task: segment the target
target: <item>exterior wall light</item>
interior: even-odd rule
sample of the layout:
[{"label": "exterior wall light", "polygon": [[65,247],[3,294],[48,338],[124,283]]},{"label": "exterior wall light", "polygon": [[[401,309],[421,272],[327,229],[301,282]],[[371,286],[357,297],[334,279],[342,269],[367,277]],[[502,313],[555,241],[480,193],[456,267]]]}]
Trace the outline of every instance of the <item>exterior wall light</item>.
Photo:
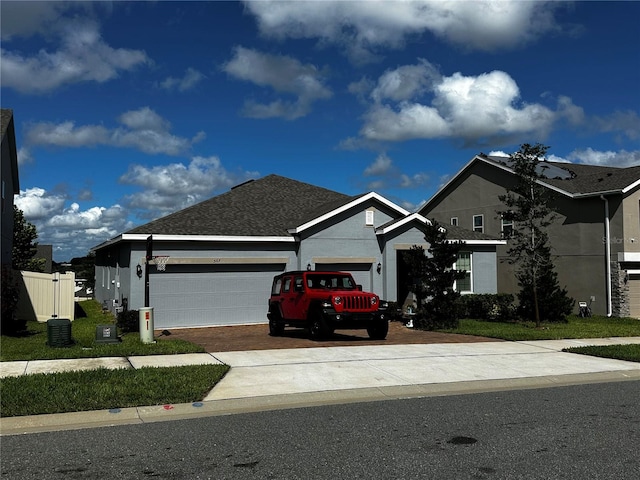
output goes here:
[{"label": "exterior wall light", "polygon": [[306,269],[308,270],[306,271],[311,271],[312,267],[310,263],[308,263]]},{"label": "exterior wall light", "polygon": [[381,272],[381,270],[382,266],[380,262],[377,265],[376,270],[379,275]]}]

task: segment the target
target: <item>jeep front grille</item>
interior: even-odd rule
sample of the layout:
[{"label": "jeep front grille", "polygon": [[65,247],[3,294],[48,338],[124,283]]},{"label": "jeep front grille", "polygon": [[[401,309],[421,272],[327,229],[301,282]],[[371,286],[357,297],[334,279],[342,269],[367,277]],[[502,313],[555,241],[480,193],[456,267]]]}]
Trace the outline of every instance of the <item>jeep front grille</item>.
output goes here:
[{"label": "jeep front grille", "polygon": [[345,310],[371,310],[375,307],[371,303],[371,297],[363,295],[356,295],[352,296],[347,296],[343,297],[344,307]]}]

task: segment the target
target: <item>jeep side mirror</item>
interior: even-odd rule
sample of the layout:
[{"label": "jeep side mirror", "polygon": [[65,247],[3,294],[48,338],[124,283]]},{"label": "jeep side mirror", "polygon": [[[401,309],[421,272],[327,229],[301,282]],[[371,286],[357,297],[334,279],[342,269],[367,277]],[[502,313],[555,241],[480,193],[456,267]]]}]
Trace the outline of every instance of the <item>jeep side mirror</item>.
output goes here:
[{"label": "jeep side mirror", "polygon": [[363,289],[362,285],[358,284],[357,286],[356,284],[356,290],[360,291],[364,290]]}]

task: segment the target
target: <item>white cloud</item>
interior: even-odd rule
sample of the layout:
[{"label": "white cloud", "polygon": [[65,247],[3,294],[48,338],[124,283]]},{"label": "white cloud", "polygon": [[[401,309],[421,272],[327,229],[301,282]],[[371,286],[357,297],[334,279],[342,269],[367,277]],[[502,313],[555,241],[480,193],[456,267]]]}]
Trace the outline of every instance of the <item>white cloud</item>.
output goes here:
[{"label": "white cloud", "polygon": [[296,101],[285,101],[278,99],[266,104],[257,102],[252,100],[245,103],[244,114],[249,117],[262,118],[280,117],[291,120],[301,117],[309,113],[312,105],[315,101],[330,98],[333,94],[323,83],[323,74],[314,66],[309,64],[305,65],[292,57],[272,55],[239,46],[235,48],[233,58],[222,66],[223,71],[235,78],[253,83],[262,87],[269,87],[278,93],[292,95]]},{"label": "white cloud", "polygon": [[585,164],[616,167],[623,167],[640,166],[640,151],[628,151],[624,150],[618,151],[598,151],[590,148],[575,150],[566,156],[566,161]]},{"label": "white cloud", "polygon": [[101,125],[92,125],[76,126],[74,122],[68,121],[58,124],[45,122],[28,125],[25,139],[28,146],[86,147],[105,146],[134,148],[146,153],[153,154],[180,155],[188,152],[194,143],[203,139],[205,133],[199,132],[192,140],[170,134],[171,124],[147,106],[139,109],[126,112],[121,115],[118,120],[124,126],[110,129]]},{"label": "white cloud", "polygon": [[26,57],[5,48],[1,50],[2,62],[0,66],[3,87],[12,88],[23,93],[42,93],[49,92],[65,85],[90,81],[101,83],[118,77],[121,71],[127,71],[151,62],[144,51],[120,48],[115,49],[106,44],[102,38],[97,23],[87,19],[79,18],[77,19],[59,19],[52,33],[59,41],[59,49],[52,52],[42,49],[34,57]]},{"label": "white cloud", "polygon": [[23,211],[25,218],[35,226],[38,233],[38,244],[52,244],[54,248],[54,257],[58,260],[69,260],[74,257],[86,255],[92,247],[134,226],[127,220],[128,212],[120,206],[102,207],[95,206],[84,210],[75,202],[65,209],[67,197],[63,195],[50,193],[41,188],[35,187],[21,192],[15,199],[16,206]]},{"label": "white cloud", "polygon": [[370,165],[365,169],[364,174],[366,176],[383,175],[389,172],[392,166],[392,160],[385,154],[380,154],[376,159],[373,164]]},{"label": "white cloud", "polygon": [[205,75],[198,71],[189,67],[182,78],[169,77],[159,84],[161,87],[167,90],[172,90],[176,89],[180,92],[184,92],[192,89],[205,78]]},{"label": "white cloud", "polygon": [[557,3],[542,1],[536,2],[481,0],[467,2],[432,0],[397,1],[392,4],[384,0],[350,2],[338,0],[317,2],[285,2],[277,1],[245,1],[246,10],[255,16],[261,33],[265,36],[279,39],[290,38],[307,38],[318,39],[321,44],[336,44],[348,54],[354,63],[365,63],[376,59],[376,48],[401,48],[407,37],[429,32],[444,41],[469,50],[492,51],[498,49],[510,49],[546,34],[561,30],[554,18],[554,11],[561,6]]},{"label": "white cloud", "polygon": [[150,218],[169,213],[199,202],[209,197],[213,192],[228,188],[242,181],[257,176],[257,172],[239,172],[235,173],[228,171],[217,157],[194,157],[188,165],[176,163],[151,167],[147,167],[140,165],[131,165],[126,173],[119,178],[120,183],[139,186],[143,191],[127,197],[127,203],[137,210],[149,210],[142,215]]},{"label": "white cloud", "polygon": [[[429,64],[422,63],[413,69],[407,81],[381,81],[371,94],[376,101],[364,115],[365,122],[360,133],[365,139],[387,141],[401,141],[413,139],[453,138],[463,140],[467,145],[488,141],[504,141],[525,134],[535,134],[543,139],[557,117],[557,113],[540,104],[528,104],[521,102],[519,89],[515,81],[505,72],[495,71],[475,76],[465,76],[457,72],[448,77],[440,77]],[[381,78],[400,78],[396,73],[403,71],[402,67],[393,72],[386,72]],[[387,99],[397,101],[390,103],[379,103]]]},{"label": "white cloud", "polygon": [[66,200],[65,196],[48,194],[43,188],[34,187],[23,191],[21,190],[19,195],[15,197],[15,203],[18,208],[23,211],[25,218],[31,221],[43,220],[49,218],[63,207]]},{"label": "white cloud", "polygon": [[377,85],[371,93],[372,99],[377,103],[387,99],[398,102],[412,99],[422,95],[427,91],[432,89],[434,84],[440,83],[441,76],[435,67],[434,67],[427,61],[423,59],[419,59],[418,65],[406,65],[393,70],[386,71],[379,79]]}]

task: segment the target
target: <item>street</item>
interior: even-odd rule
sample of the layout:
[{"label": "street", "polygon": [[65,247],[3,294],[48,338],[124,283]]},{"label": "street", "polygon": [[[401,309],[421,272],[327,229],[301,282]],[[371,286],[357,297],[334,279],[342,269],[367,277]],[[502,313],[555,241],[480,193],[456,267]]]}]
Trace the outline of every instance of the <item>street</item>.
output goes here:
[{"label": "street", "polygon": [[640,381],[588,385],[350,404],[201,418],[190,420],[2,437],[2,478],[14,480],[51,478],[134,479],[148,478],[171,479],[293,479],[328,478],[407,479],[411,478],[458,479],[536,479],[575,478],[640,479],[640,404],[638,400]]}]

